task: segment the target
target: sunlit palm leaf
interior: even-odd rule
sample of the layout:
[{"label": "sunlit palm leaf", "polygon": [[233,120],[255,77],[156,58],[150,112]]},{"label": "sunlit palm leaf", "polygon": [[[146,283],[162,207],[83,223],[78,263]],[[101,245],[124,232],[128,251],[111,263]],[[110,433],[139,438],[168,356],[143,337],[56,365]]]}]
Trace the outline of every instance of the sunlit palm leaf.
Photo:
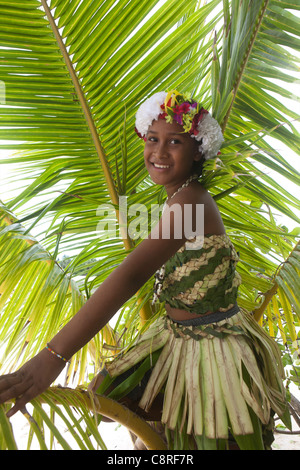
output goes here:
[{"label": "sunlit palm leaf", "polygon": [[[23,414],[28,421],[33,437],[37,437],[37,444],[41,450],[49,450],[53,448],[53,435],[55,439],[55,448],[66,450],[77,448],[81,450],[89,450],[106,449],[106,445],[101,436],[98,429],[100,417],[99,412],[127,427],[131,432],[140,437],[150,450],[164,450],[166,446],[164,442],[149,425],[137,415],[122,405],[106,397],[97,396],[93,398],[88,392],[80,389],[72,389],[60,387],[53,387],[38,398],[32,401],[33,411],[23,410]],[[17,450],[16,443],[9,420],[4,415],[10,405],[0,405],[0,438],[1,450]],[[47,412],[47,404],[52,412]]]},{"label": "sunlit palm leaf", "polygon": [[3,450],[17,450],[17,446],[13,433],[11,425],[5,413],[6,413],[6,406],[2,405],[0,407],[0,426],[1,430],[0,435],[0,449]]},{"label": "sunlit palm leaf", "polygon": [[[84,297],[78,288],[76,284],[43,247],[32,237],[26,236],[24,228],[1,206],[1,218],[0,222],[1,236],[0,262],[1,268],[0,280],[1,324],[0,340],[7,348],[1,353],[7,356],[7,363],[4,359],[0,362],[11,370],[13,370],[18,360],[24,361],[30,356],[40,350],[53,335],[84,303]],[[80,353],[75,360],[81,357]],[[47,319],[52,318],[50,323]]]}]

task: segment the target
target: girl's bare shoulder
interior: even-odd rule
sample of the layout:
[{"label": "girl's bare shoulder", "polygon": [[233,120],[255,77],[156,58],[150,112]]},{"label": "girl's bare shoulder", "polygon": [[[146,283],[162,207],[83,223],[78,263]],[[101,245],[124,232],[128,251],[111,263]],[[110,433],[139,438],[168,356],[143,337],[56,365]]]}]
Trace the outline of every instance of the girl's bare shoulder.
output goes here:
[{"label": "girl's bare shoulder", "polygon": [[201,184],[197,182],[192,182],[189,186],[185,188],[177,194],[173,198],[170,205],[177,203],[181,205],[184,212],[184,206],[190,204],[195,207],[198,203],[199,204],[203,205],[204,211],[204,233],[217,234],[225,233],[225,228],[223,223],[222,218],[217,205],[214,199],[211,195]]},{"label": "girl's bare shoulder", "polygon": [[205,204],[214,202],[212,197],[208,191],[198,182],[192,182],[190,185],[184,188],[180,191],[169,201],[169,205],[177,203],[182,204]]}]

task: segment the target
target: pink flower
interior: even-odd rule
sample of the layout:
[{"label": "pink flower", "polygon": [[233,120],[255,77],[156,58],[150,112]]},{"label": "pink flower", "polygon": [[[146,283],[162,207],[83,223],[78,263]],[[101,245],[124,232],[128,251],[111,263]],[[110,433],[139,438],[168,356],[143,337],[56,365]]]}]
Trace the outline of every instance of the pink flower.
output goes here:
[{"label": "pink flower", "polygon": [[174,117],[174,119],[178,124],[183,125],[182,114],[175,114]]}]

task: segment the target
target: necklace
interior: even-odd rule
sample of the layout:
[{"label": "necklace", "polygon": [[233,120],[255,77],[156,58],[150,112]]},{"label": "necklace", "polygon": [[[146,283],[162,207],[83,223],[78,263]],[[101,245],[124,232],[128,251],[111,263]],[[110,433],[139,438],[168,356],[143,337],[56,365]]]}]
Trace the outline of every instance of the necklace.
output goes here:
[{"label": "necklace", "polygon": [[198,175],[194,174],[195,175],[192,175],[176,190],[171,196],[166,199],[166,203],[167,202],[170,200],[183,189],[188,186],[191,182],[198,179],[199,178]]},{"label": "necklace", "polygon": [[[160,269],[156,271],[155,275],[154,290],[152,305],[159,299],[160,294],[162,290],[162,286],[165,274],[165,265],[162,265]],[[191,182],[199,178],[196,174],[195,174],[189,177],[171,196],[167,198],[164,204],[164,208],[169,200],[170,200],[183,189],[188,186]]]}]

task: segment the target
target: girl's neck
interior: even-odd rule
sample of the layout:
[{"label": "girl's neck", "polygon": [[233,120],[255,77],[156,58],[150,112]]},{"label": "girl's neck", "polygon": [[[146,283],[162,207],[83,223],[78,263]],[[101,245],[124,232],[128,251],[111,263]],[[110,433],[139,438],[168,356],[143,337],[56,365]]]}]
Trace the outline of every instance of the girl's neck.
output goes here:
[{"label": "girl's neck", "polygon": [[193,181],[198,180],[198,175],[194,174],[193,174],[183,182],[180,186],[176,188],[177,187],[170,189],[172,188],[165,188],[167,193],[167,201],[171,200],[176,194],[186,187]]}]

